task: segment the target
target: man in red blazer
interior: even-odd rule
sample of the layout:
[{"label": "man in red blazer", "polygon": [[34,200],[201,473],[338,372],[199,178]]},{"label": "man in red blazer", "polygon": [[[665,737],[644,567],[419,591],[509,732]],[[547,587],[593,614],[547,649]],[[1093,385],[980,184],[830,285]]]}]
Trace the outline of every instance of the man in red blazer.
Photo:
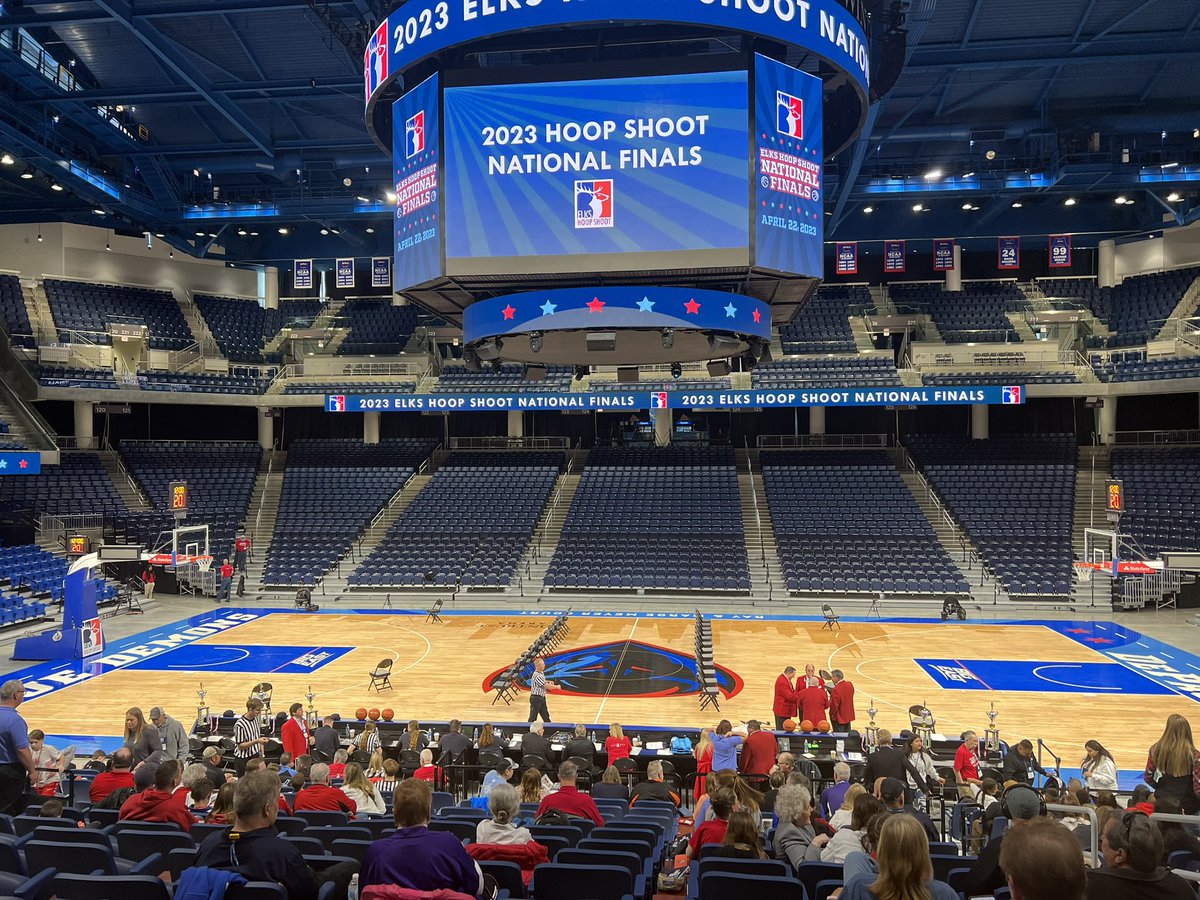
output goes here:
[{"label": "man in red blazer", "polygon": [[807,720],[812,722],[814,729],[816,724],[826,718],[825,712],[829,706],[829,696],[824,686],[818,681],[804,687],[798,692],[799,714],[801,721]]},{"label": "man in red blazer", "polygon": [[841,670],[834,669],[831,673],[834,686],[831,692],[829,709],[831,726],[834,732],[849,732],[855,717],[854,700],[855,690],[853,684],[845,680]]},{"label": "man in red blazer", "polygon": [[283,725],[281,729],[281,738],[284,752],[291,754],[293,760],[297,759],[302,755],[309,753],[310,743],[310,737],[307,723],[303,716],[303,705],[297,701],[289,707],[289,718]]},{"label": "man in red blazer", "polygon": [[[777,739],[772,733],[761,730],[761,723],[756,720],[747,720],[747,734],[739,758],[738,766],[741,773],[748,776],[762,776],[763,783],[775,764],[778,747]],[[763,785],[752,783],[752,787],[758,788]]]},{"label": "man in red blazer", "polygon": [[797,713],[797,694],[793,685],[793,681],[796,671],[793,666],[789,666],[777,677],[774,688],[774,699],[773,708],[776,730],[782,730],[784,721],[789,718],[794,718]]}]

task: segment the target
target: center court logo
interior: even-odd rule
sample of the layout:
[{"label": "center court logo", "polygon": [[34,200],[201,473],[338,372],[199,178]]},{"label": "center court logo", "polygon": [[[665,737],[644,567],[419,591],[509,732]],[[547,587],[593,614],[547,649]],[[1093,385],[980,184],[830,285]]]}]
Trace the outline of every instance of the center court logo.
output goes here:
[{"label": "center court logo", "polygon": [[575,205],[575,229],[612,228],[614,223],[613,179],[592,181],[576,181],[574,185]]},{"label": "center court logo", "polygon": [[804,115],[803,100],[781,91],[777,91],[777,131],[781,134],[797,139],[804,139],[803,117]]},{"label": "center court logo", "polygon": [[410,159],[426,149],[425,112],[422,110],[406,120],[406,158]]}]

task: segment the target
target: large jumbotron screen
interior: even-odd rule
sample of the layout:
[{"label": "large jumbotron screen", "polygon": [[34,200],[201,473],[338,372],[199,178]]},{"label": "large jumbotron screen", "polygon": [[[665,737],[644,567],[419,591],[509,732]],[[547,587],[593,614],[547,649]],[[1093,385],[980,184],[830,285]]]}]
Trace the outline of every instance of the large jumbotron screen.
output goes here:
[{"label": "large jumbotron screen", "polygon": [[449,274],[558,272],[568,269],[630,270],[671,266],[747,265],[749,257],[748,198],[748,74],[739,71],[669,76],[452,88],[445,90],[445,196],[447,268]]}]

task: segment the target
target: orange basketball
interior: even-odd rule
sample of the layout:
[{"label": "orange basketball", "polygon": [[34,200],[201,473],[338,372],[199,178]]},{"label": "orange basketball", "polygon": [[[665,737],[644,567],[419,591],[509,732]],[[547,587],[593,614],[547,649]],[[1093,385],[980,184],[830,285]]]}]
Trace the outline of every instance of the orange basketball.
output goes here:
[{"label": "orange basketball", "polygon": [[378,721],[380,717],[381,713],[378,708],[371,708],[368,713],[368,718],[372,721]]},{"label": "orange basketball", "polygon": [[388,721],[392,721],[394,717],[394,712],[392,708],[384,708],[381,713],[383,720]]},{"label": "orange basketball", "polygon": [[355,718],[359,720],[364,720],[367,716],[367,709],[364,707],[359,707],[355,712]]},{"label": "orange basketball", "polygon": [[826,720],[820,720],[816,725],[816,729],[821,732],[829,732],[831,729],[831,723]]},{"label": "orange basketball", "polygon": [[800,730],[807,733],[813,731],[813,721],[806,719],[800,722]]},{"label": "orange basketball", "polygon": [[783,730],[787,732],[795,732],[797,729],[797,724],[795,720],[790,717],[783,722]]}]

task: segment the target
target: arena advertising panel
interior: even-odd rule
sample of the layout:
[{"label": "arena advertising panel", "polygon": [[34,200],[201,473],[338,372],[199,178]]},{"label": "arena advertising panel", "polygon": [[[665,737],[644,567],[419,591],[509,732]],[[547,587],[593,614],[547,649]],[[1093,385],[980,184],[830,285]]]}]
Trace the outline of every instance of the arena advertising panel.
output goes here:
[{"label": "arena advertising panel", "polygon": [[763,56],[755,56],[755,108],[756,150],[754,162],[755,182],[755,264],[764,268],[813,277],[823,277],[823,125],[821,80]]},{"label": "arena advertising panel", "polygon": [[443,274],[440,234],[441,218],[439,197],[440,123],[439,77],[435,74],[398,99],[393,107],[395,208],[395,290],[402,290],[424,283]]},{"label": "arena advertising panel", "polygon": [[445,90],[446,143],[445,188],[447,270],[450,274],[635,269],[649,265],[744,265],[748,260],[748,85],[744,71],[670,76],[452,88]]}]

